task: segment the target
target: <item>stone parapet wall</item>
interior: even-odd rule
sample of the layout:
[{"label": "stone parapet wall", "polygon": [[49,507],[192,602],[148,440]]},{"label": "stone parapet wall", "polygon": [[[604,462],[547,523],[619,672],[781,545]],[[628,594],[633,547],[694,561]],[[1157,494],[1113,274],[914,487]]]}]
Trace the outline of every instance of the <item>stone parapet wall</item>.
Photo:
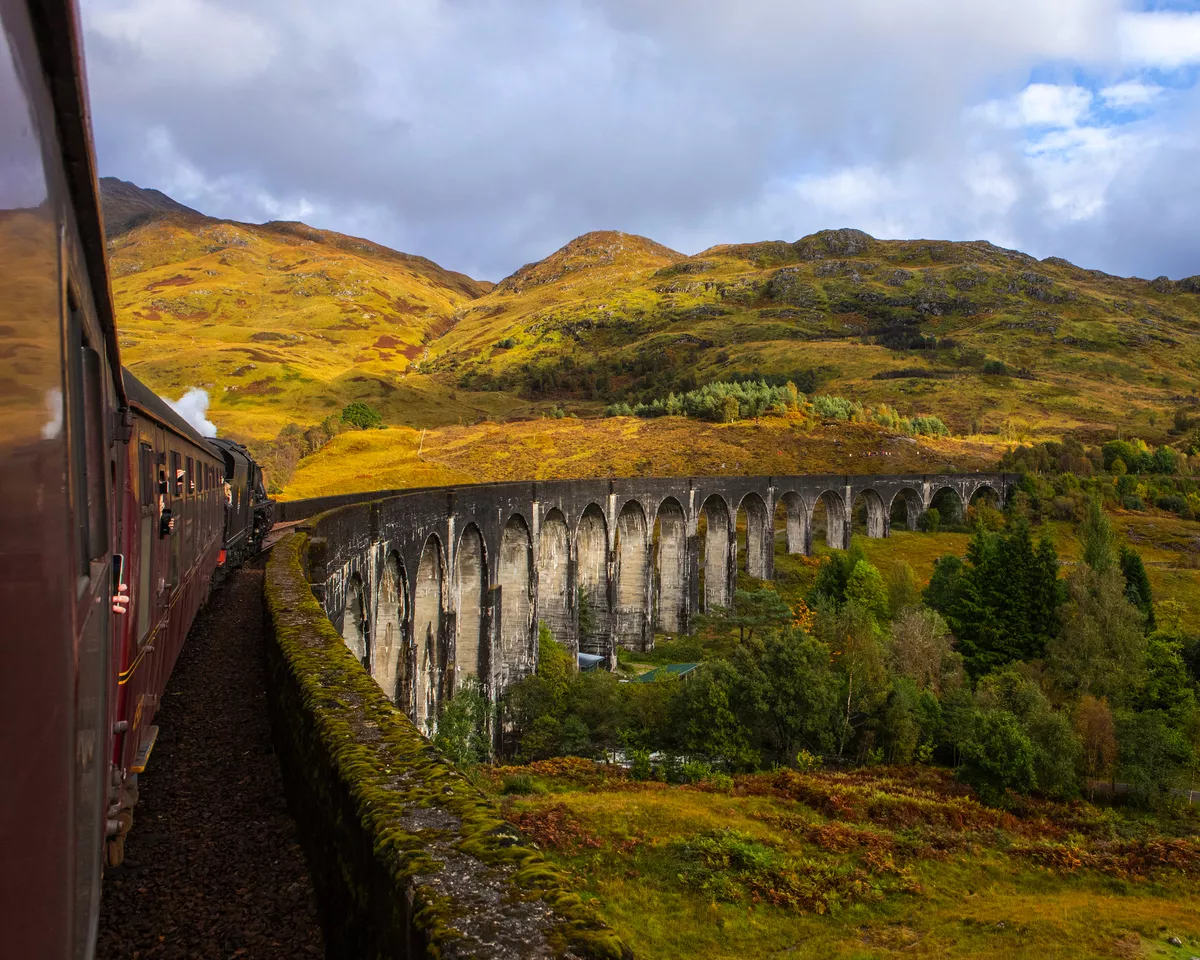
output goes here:
[{"label": "stone parapet wall", "polygon": [[370,505],[329,513],[276,543],[268,564],[265,586],[269,696],[275,740],[291,805],[311,867],[330,958],[558,958],[630,958],[632,953],[569,889],[562,875],[500,818],[493,804],[451,767],[362,666],[313,593],[306,572],[350,551],[339,540],[353,544],[379,515]]}]

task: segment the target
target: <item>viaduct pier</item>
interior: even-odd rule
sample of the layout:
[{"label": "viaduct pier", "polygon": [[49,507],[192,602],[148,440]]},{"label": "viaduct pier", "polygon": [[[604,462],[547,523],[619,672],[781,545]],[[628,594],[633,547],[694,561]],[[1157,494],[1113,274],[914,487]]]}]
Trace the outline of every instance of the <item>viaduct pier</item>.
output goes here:
[{"label": "viaduct pier", "polygon": [[574,654],[584,652],[614,661],[617,646],[640,650],[651,647],[655,633],[685,632],[693,614],[732,603],[740,554],[750,577],[772,579],[777,533],[790,553],[811,555],[815,536],[838,548],[847,548],[856,522],[868,538],[887,537],[894,522],[915,530],[920,514],[934,505],[959,515],[982,492],[1006,503],[1017,476],[994,473],[930,475],[644,478],[501,483],[349,495],[280,504],[284,521],[310,517],[306,576],[330,621],[385,694],[422,729],[430,730],[440,705],[466,676],[477,677],[494,700],[511,682],[535,670],[539,620]]}]

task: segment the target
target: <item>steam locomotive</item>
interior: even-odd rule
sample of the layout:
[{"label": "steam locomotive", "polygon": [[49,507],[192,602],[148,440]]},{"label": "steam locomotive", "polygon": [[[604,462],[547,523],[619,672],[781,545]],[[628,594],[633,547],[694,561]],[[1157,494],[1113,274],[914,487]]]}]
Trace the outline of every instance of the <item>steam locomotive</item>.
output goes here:
[{"label": "steam locomotive", "polygon": [[155,711],[192,620],[223,571],[256,553],[273,520],[260,469],[243,446],[205,438],[121,366],[107,266],[80,43],[79,17],[72,0],[0,0],[0,421],[0,768],[6,781],[0,792],[0,954],[25,958],[89,958],[93,956],[103,865],[119,863],[137,795],[136,783],[155,746]]}]

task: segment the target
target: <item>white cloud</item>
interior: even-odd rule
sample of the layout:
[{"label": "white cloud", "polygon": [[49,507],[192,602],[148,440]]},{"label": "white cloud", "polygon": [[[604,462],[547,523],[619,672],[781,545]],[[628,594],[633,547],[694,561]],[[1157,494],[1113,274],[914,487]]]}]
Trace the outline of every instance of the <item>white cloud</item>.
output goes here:
[{"label": "white cloud", "polygon": [[[82,0],[101,171],[165,190],[196,209],[235,219],[293,218],[374,239],[495,280],[587,230],[608,227],[642,233],[686,251],[717,243],[795,236],[830,225],[853,225],[881,234],[981,238],[1075,258],[1075,248],[1046,249],[1053,238],[1095,250],[1101,235],[1072,230],[1108,218],[1118,194],[1123,225],[1103,233],[1106,266],[1164,260],[1157,272],[1200,269],[1200,235],[1181,230],[1171,243],[1122,246],[1140,216],[1150,223],[1163,214],[1123,196],[1126,190],[1149,191],[1193,220],[1200,216],[1200,194],[1184,190],[1189,162],[1200,168],[1200,147],[1180,139],[1200,111],[1200,91],[1182,89],[1186,75],[1159,91],[1141,68],[1189,62],[1193,18],[1172,14],[1128,14],[1126,0],[1012,0],[1004,4],[950,0],[852,0],[823,4],[774,0],[414,0],[404,3],[296,0]],[[1136,119],[1110,129],[1111,111],[1132,108]],[[1167,156],[1153,185],[1141,172],[1151,160]]]},{"label": "white cloud", "polygon": [[1120,19],[1119,39],[1122,58],[1128,63],[1165,69],[1175,69],[1191,64],[1200,63],[1200,14],[1172,11],[1127,14]]},{"label": "white cloud", "polygon": [[199,80],[205,85],[238,85],[266,72],[277,51],[276,41],[268,27],[253,16],[203,0],[130,0],[124,3],[95,3],[87,5],[87,26],[95,35],[124,45],[164,74],[180,80]]},{"label": "white cloud", "polygon": [[1023,127],[1071,127],[1084,117],[1090,109],[1092,98],[1091,92],[1080,86],[1064,86],[1042,83],[1033,83],[1025,87],[1021,92],[1006,100],[992,100],[974,109],[972,114],[995,124],[1012,129]]},{"label": "white cloud", "polygon": [[1149,105],[1163,95],[1164,91],[1161,86],[1135,81],[1127,81],[1100,88],[1099,95],[1107,105],[1120,109]]}]

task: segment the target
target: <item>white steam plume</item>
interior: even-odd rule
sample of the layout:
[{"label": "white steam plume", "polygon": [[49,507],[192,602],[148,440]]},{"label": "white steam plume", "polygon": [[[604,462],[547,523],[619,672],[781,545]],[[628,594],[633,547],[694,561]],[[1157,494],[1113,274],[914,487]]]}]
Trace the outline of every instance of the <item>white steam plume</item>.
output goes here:
[{"label": "white steam plume", "polygon": [[193,387],[188,389],[180,399],[175,401],[164,398],[168,405],[204,437],[217,437],[217,428],[206,416],[210,403],[209,396],[206,390],[197,387]]}]

